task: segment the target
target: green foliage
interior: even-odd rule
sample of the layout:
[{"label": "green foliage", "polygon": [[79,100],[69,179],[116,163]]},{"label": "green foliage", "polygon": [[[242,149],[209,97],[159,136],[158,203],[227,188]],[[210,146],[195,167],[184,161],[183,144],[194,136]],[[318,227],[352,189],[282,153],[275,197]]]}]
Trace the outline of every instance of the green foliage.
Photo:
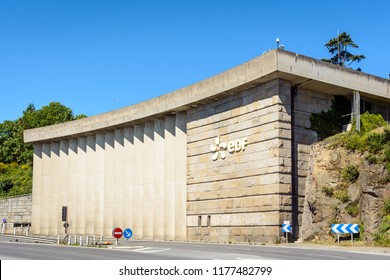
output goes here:
[{"label": "green foliage", "polygon": [[[361,118],[361,126],[362,130],[359,132],[353,129],[353,130],[335,136],[332,143],[334,147],[342,146],[352,151],[358,151],[363,152],[367,151],[370,153],[366,157],[370,164],[382,161],[385,163],[390,161],[390,128],[383,119],[384,118],[380,115],[371,114],[365,111]],[[386,128],[381,132],[375,132],[371,130],[384,126]]]},{"label": "green foliage", "polygon": [[390,147],[387,147],[384,151],[384,161],[386,162],[390,162]]},{"label": "green foliage", "polygon": [[342,202],[348,202],[350,199],[350,195],[349,197],[348,190],[346,189],[338,189],[333,192],[333,195],[334,197]]},{"label": "green foliage", "polygon": [[11,196],[31,193],[32,189],[32,167],[29,165],[20,165],[16,163],[6,164],[0,162],[0,197]]},{"label": "green foliage", "polygon": [[342,170],[342,177],[345,181],[353,183],[354,182],[358,179],[359,175],[358,167],[350,165],[348,166]]},{"label": "green foliage", "polygon": [[332,104],[329,111],[322,111],[319,113],[312,113],[310,117],[311,127],[312,130],[316,131],[319,139],[323,139],[341,132],[342,130],[342,125],[344,121],[343,117],[345,108],[348,108],[348,102],[344,97],[340,96],[334,96],[336,97],[332,100]]},{"label": "green foliage", "polygon": [[[358,48],[358,45],[355,44],[351,38],[350,35],[345,32],[343,32],[336,37],[330,40],[325,46],[331,54],[333,56],[329,59],[321,59],[324,61],[341,66],[346,67],[355,62],[359,62],[363,59],[365,59],[365,55],[354,55],[347,50],[351,47],[354,48]],[[360,70],[360,68],[357,69]]]},{"label": "green foliage", "polygon": [[348,214],[353,217],[357,217],[359,213],[359,209],[358,202],[351,202],[345,209]]},{"label": "green foliage", "polygon": [[323,186],[322,189],[322,191],[326,196],[331,197],[333,196],[334,190],[332,187],[328,186]]},{"label": "green foliage", "polygon": [[30,104],[23,113],[22,117],[14,121],[6,121],[0,124],[0,162],[7,163],[15,162],[23,164],[32,164],[33,150],[32,145],[23,143],[23,131],[26,129],[36,128],[70,121],[85,116],[83,115],[74,117],[72,110],[65,106],[57,102],[51,102],[48,106],[43,106],[40,110],[36,110],[34,105]]},{"label": "green foliage", "polygon": [[386,125],[386,121],[383,118],[381,114],[372,114],[368,112],[364,112],[360,117],[361,127],[361,131],[362,133],[369,132],[376,128],[381,127]]},{"label": "green foliage", "polygon": [[385,214],[386,215],[390,215],[390,198],[389,198],[385,200],[383,206],[383,211]]},{"label": "green foliage", "polygon": [[366,156],[367,163],[368,162],[371,166],[371,164],[375,164],[378,163],[378,158],[374,155],[370,154]]},{"label": "green foliage", "polygon": [[34,105],[30,104],[23,112],[22,116],[16,120],[12,121],[7,120],[0,124],[0,196],[6,196],[30,193],[32,188],[32,173],[31,169],[33,156],[33,146],[29,144],[25,144],[23,140],[23,130],[30,129],[50,125],[57,124],[85,117],[86,115],[74,116],[72,110],[65,106],[57,102],[51,102],[48,106],[43,106],[40,110],[36,110]]},{"label": "green foliage", "polygon": [[390,246],[390,215],[385,215],[387,216],[384,216],[381,222],[378,233],[374,234],[374,242],[379,245],[386,246]]}]

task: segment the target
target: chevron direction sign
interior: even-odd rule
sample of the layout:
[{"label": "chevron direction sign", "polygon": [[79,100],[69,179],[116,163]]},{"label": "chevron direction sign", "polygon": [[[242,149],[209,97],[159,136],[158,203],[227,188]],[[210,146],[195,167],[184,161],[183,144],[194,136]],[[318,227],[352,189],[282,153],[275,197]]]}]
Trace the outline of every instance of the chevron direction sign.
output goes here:
[{"label": "chevron direction sign", "polygon": [[282,224],[282,232],[287,233],[291,233],[291,228],[292,230],[291,225],[292,224]]},{"label": "chevron direction sign", "polygon": [[333,233],[337,233],[340,234],[345,233],[349,233],[353,234],[354,233],[358,233],[359,231],[359,225],[357,224],[332,224],[331,229]]}]

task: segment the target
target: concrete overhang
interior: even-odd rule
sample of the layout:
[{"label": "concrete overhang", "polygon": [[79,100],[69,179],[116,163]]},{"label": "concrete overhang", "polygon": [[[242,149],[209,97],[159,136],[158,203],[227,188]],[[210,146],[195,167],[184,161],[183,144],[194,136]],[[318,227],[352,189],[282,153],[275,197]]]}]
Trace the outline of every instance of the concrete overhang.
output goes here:
[{"label": "concrete overhang", "polygon": [[245,90],[278,78],[290,81],[292,86],[297,85],[302,88],[333,95],[349,95],[355,90],[369,97],[390,100],[390,81],[382,78],[334,65],[298,54],[279,49],[275,49],[249,61],[215,76],[178,90],[138,104],[113,111],[86,118],[52,126],[33,129],[24,131],[24,141],[27,143],[56,141],[83,135],[90,135],[143,122],[166,115],[174,114],[213,100]]}]

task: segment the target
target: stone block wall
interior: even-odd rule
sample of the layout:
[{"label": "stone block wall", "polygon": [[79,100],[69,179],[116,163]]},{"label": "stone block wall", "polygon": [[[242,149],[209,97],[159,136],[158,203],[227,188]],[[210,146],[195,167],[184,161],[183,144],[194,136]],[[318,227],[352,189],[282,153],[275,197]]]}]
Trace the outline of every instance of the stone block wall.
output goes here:
[{"label": "stone block wall", "polygon": [[296,216],[294,232],[297,238],[301,238],[302,215],[303,213],[305,197],[305,185],[308,174],[310,157],[310,146],[318,140],[316,132],[310,129],[310,114],[329,110],[332,103],[333,96],[300,88],[299,87],[294,98],[294,139],[293,150],[296,156],[293,164],[297,167],[293,177],[296,187],[296,192],[297,196],[296,201],[296,209],[294,209]]},{"label": "stone block wall", "polygon": [[[203,240],[211,242],[272,242],[281,235],[280,224],[291,217],[291,151],[290,86],[288,82],[280,80],[274,80],[270,82],[231,96],[197,107],[189,111],[187,117],[188,121],[187,128],[188,139],[187,150],[187,240]],[[244,148],[235,146],[237,142],[246,143]]]},{"label": "stone block wall", "polygon": [[[4,233],[10,234],[14,234],[14,225],[17,234],[24,234],[27,226],[31,226],[31,217],[32,195],[24,195],[8,198],[4,198],[0,199],[0,227],[4,227]],[[4,218],[7,222],[4,225],[1,223]]]}]

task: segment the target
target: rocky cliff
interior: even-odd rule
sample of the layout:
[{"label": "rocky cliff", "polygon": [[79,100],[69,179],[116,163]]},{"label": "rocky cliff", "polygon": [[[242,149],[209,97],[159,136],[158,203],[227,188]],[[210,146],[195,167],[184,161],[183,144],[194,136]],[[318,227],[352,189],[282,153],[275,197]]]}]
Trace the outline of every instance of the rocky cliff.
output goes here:
[{"label": "rocky cliff", "polygon": [[353,152],[343,147],[336,147],[328,141],[314,144],[311,148],[309,175],[306,181],[306,194],[302,225],[302,237],[304,241],[327,241],[335,240],[336,236],[330,232],[330,224],[335,223],[359,223],[362,231],[360,238],[367,242],[372,242],[374,237],[379,231],[383,217],[387,214],[383,211],[385,201],[389,201],[390,195],[390,183],[388,171],[383,163],[379,163],[375,160],[370,160],[373,156],[367,152],[357,151]]}]

